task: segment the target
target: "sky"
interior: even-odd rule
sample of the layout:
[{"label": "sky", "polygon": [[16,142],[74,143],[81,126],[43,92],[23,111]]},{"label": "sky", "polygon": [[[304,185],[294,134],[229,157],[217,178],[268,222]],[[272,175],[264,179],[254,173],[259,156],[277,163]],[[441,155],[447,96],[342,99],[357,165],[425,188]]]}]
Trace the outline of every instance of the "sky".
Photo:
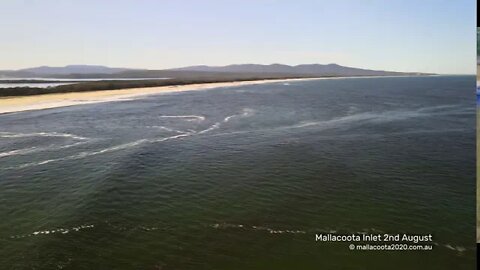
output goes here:
[{"label": "sky", "polygon": [[160,1],[134,0],[2,0],[0,4],[0,70],[24,68],[38,66],[62,66],[72,64],[90,64],[117,67],[160,69],[196,65],[223,65],[249,63],[266,64],[279,63],[292,65],[317,63],[322,64],[336,63],[347,66],[380,70],[429,72],[445,74],[476,74],[476,0],[337,0],[333,1],[311,0],[164,0]]}]

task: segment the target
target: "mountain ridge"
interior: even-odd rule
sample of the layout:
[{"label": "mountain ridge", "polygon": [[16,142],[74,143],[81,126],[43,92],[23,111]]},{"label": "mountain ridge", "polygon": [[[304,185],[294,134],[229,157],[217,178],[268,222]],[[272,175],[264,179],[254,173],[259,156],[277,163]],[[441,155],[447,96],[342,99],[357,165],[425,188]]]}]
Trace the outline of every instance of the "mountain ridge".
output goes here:
[{"label": "mountain ridge", "polygon": [[93,73],[104,74],[111,74],[128,70],[131,70],[127,68],[115,68],[99,65],[67,65],[62,67],[44,66],[34,67],[30,68],[26,68],[18,70],[17,71],[37,74],[42,75],[57,74],[61,75],[70,74],[89,74]]},{"label": "mountain ridge", "polygon": [[380,70],[374,70],[343,66],[335,63],[325,64],[308,64],[290,65],[276,63],[272,64],[234,64],[223,66],[217,66],[199,65],[176,68],[157,70],[126,68],[121,68],[98,65],[67,65],[62,67],[46,66],[42,66],[12,70],[6,70],[0,71],[0,77],[16,77],[20,78],[35,77],[67,77],[71,78],[82,77],[100,77],[111,76],[117,78],[127,78],[133,74],[137,77],[144,75],[147,77],[170,76],[183,76],[203,74],[250,74],[302,76],[381,76],[416,75],[431,75],[430,73],[408,72],[400,72]]},{"label": "mountain ridge", "polygon": [[335,63],[325,64],[310,64],[288,65],[275,63],[273,64],[264,65],[258,64],[237,64],[222,66],[210,66],[202,65],[178,68],[172,70],[194,71],[217,72],[257,72],[280,73],[311,75],[328,76],[351,76],[358,75],[356,76],[377,75],[379,76],[394,75],[428,74],[427,73],[411,72],[400,72],[380,70],[375,70],[358,68],[343,66]]}]

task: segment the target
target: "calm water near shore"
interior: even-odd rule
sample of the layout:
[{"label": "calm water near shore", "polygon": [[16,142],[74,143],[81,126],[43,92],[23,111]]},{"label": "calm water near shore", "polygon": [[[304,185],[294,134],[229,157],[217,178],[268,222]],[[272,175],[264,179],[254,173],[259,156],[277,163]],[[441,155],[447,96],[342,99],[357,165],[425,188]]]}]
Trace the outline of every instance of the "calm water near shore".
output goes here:
[{"label": "calm water near shore", "polygon": [[[0,115],[0,269],[363,269],[475,269],[475,76],[435,76],[431,77],[361,78],[276,83],[157,95],[131,100]],[[433,234],[433,251],[349,251],[347,243],[315,243],[315,233],[348,233],[390,233]]]}]

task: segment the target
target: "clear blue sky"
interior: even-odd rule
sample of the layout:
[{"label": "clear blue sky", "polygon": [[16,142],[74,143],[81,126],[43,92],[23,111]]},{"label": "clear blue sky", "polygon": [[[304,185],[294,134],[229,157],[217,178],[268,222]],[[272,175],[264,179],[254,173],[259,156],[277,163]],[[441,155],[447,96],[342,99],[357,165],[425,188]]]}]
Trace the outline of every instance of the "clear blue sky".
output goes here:
[{"label": "clear blue sky", "polygon": [[342,65],[383,70],[467,74],[475,74],[476,62],[476,4],[474,0],[355,0],[350,1],[290,0],[190,0],[166,0],[162,1],[122,0],[111,1],[73,0],[52,1],[48,0],[3,0],[0,4],[0,69],[15,69],[42,65],[59,66],[70,64],[93,64],[123,67],[158,69],[191,65],[223,65],[237,63],[279,63],[290,64],[313,63],[337,63]]}]

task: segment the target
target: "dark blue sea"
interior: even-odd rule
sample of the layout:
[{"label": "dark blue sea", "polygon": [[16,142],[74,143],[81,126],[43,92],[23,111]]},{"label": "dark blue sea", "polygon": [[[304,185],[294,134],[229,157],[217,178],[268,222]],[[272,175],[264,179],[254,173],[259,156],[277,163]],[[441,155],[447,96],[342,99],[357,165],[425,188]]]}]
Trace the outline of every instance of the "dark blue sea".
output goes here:
[{"label": "dark blue sea", "polygon": [[[357,78],[287,82],[147,96],[137,99],[0,115],[0,269],[357,269],[475,269],[475,76],[432,76],[426,77]],[[349,251],[349,243],[315,242],[316,234],[433,234],[432,251]]]}]

